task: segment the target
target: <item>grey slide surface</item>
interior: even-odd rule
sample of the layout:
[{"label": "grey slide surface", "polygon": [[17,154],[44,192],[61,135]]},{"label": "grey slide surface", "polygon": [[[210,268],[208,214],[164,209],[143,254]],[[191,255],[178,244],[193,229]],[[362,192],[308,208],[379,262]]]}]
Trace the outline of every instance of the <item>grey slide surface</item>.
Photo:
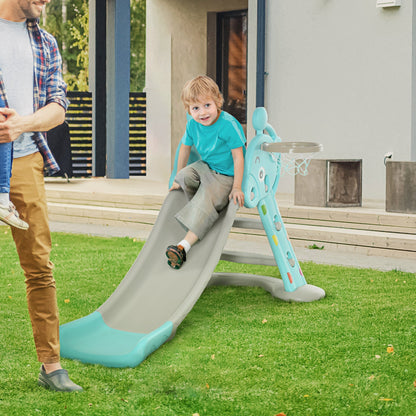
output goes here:
[{"label": "grey slide surface", "polygon": [[149,333],[169,321],[173,323],[173,331],[171,337],[175,334],[176,329],[192,308],[210,281],[213,272],[220,258],[234,220],[238,207],[232,202],[220,213],[220,217],[212,229],[203,240],[195,244],[189,254],[187,260],[179,270],[172,269],[167,263],[165,252],[168,245],[177,243],[185,234],[185,230],[173,216],[188,202],[182,190],[174,190],[167,195],[151,233],[135,262],[114,292],[98,310],[109,327],[124,331],[139,333]]},{"label": "grey slide surface", "polygon": [[[221,212],[218,220],[204,238],[193,246],[186,261],[179,270],[172,269],[167,263],[165,252],[168,245],[177,243],[185,235],[185,231],[175,218],[175,214],[188,202],[182,190],[171,191],[167,195],[151,233],[134,263],[112,295],[92,314],[60,326],[61,357],[79,360],[86,363],[99,364],[111,367],[134,367],[141,363],[146,357],[175,335],[177,328],[197,301],[207,285],[224,285],[259,286],[282,300],[305,302],[321,299],[325,294],[323,290],[310,285],[305,285],[292,292],[286,292],[282,280],[271,277],[228,273],[212,274],[223,253],[223,249],[234,221],[238,206],[232,202]],[[239,261],[243,260],[260,264],[265,261],[264,257],[243,256],[233,252],[224,254],[225,259],[232,261]]]}]

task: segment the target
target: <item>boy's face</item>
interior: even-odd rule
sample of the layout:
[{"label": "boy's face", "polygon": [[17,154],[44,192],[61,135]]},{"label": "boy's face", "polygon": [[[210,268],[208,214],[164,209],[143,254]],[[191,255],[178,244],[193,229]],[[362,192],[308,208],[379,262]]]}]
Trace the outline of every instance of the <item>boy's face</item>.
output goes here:
[{"label": "boy's face", "polygon": [[219,112],[215,103],[210,97],[203,97],[199,101],[192,103],[189,107],[189,112],[193,119],[197,122],[205,126],[209,126],[216,122],[219,114]]}]

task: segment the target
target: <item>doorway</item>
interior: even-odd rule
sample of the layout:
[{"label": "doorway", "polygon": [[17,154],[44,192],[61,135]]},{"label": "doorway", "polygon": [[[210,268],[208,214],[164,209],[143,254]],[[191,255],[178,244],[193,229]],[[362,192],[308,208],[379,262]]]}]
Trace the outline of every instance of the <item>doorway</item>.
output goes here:
[{"label": "doorway", "polygon": [[[215,13],[215,23],[211,17],[211,22],[215,24],[216,29],[215,38],[215,42],[208,42],[208,48],[212,50],[208,52],[208,61],[211,57],[211,73],[215,71],[215,79],[219,86],[224,98],[224,104],[223,109],[235,117],[241,124],[246,125],[247,119],[247,25],[248,21],[247,10],[241,10],[237,11]],[[216,54],[212,53],[214,46]],[[212,31],[213,25],[209,25]],[[216,65],[212,64],[215,59]]]}]

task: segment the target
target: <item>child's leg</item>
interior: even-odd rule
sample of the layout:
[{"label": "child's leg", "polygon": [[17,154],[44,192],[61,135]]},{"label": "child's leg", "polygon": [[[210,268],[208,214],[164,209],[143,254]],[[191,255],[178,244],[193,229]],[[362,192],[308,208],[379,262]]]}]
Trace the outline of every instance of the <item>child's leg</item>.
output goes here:
[{"label": "child's leg", "polygon": [[187,230],[192,230],[199,240],[203,239],[205,235],[212,227],[218,218],[219,212],[227,206],[229,201],[229,196],[233,183],[233,178],[215,173],[207,167],[205,172],[200,172],[201,176],[201,184],[193,198],[177,213],[175,217],[183,226]]},{"label": "child's leg", "polygon": [[[197,165],[204,162],[199,161],[185,167],[176,175],[175,180],[184,192],[189,201],[193,198],[199,187],[201,182],[197,167]],[[198,241],[197,235],[191,231],[188,231],[185,237],[176,245],[171,245],[167,247],[166,254],[168,258],[168,263],[172,268],[179,269],[186,260],[186,253],[190,250],[191,246]]]},{"label": "child's leg", "polygon": [[11,203],[9,198],[11,170],[12,166],[13,150],[12,143],[0,143],[0,221],[14,227],[26,230],[28,228],[28,224],[20,219],[18,214],[13,204]]},{"label": "child's leg", "polygon": [[[199,163],[204,163],[200,161],[187,166],[179,171],[174,180],[184,192],[188,200],[192,199],[197,191],[201,183],[197,167]],[[168,259],[168,264],[175,269],[179,269],[186,260],[186,254],[194,243],[198,241],[198,237],[192,231],[188,231],[185,237],[176,245],[169,245],[166,250],[166,255]]]},{"label": "child's leg", "polygon": [[[175,246],[168,246],[166,253],[168,260],[168,264],[172,267],[176,269],[180,268],[184,261],[186,261],[186,255],[193,244],[202,239],[218,218],[220,211],[227,206],[229,201],[228,197],[232,187],[233,182],[233,178],[218,174],[214,172],[204,163],[198,165],[196,161],[195,168],[200,179],[200,184],[197,191],[191,200],[177,213],[175,217],[188,231],[184,239]],[[185,177],[183,183],[187,182]]]},{"label": "child's leg", "polygon": [[197,191],[201,183],[201,179],[199,174],[198,169],[199,164],[203,163],[201,160],[187,166],[177,173],[174,181],[179,184],[181,188],[184,192],[188,200],[191,200]]},{"label": "child's leg", "polygon": [[190,249],[198,240],[198,236],[194,233],[192,231],[188,231],[183,240],[181,240],[178,244],[178,246],[182,246],[185,249],[186,253],[187,253]]},{"label": "child's leg", "polygon": [[6,207],[8,206],[10,201],[9,197],[9,193],[4,192],[0,192],[0,206],[4,206]]},{"label": "child's leg", "polygon": [[7,194],[7,199],[9,198],[10,186],[10,181],[12,165],[12,143],[0,143],[0,194]]}]

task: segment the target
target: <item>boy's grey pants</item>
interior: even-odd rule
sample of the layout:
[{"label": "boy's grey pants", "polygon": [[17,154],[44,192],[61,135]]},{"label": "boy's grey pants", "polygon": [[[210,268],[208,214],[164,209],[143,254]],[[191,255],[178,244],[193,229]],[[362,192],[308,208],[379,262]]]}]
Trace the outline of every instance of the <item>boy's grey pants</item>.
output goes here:
[{"label": "boy's grey pants", "polygon": [[184,228],[191,231],[196,234],[200,241],[205,235],[211,228],[219,216],[219,212],[227,206],[234,181],[234,177],[221,174],[211,170],[205,162],[199,160],[185,167],[176,175],[175,180],[181,187],[189,201],[175,216]]}]

